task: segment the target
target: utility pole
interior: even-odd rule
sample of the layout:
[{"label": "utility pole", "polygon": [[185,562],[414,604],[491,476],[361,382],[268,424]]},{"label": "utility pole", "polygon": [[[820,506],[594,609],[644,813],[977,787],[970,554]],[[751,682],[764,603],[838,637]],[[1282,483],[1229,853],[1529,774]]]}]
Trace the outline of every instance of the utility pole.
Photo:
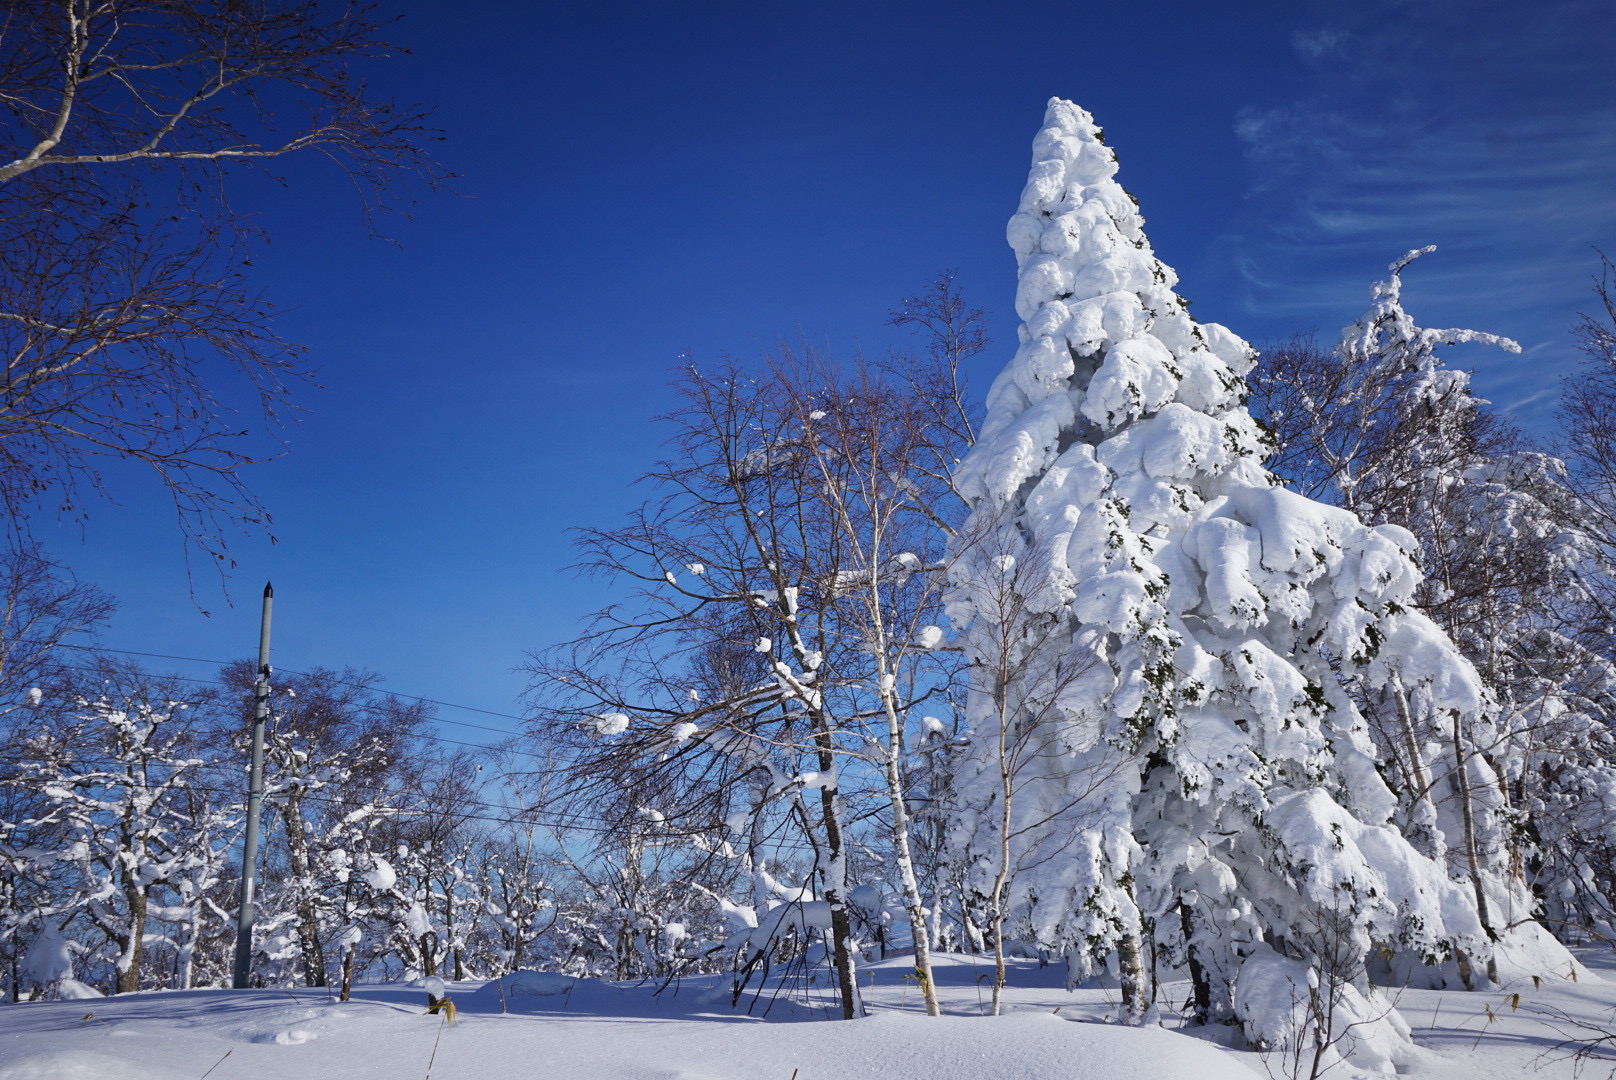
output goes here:
[{"label": "utility pole", "polygon": [[233,989],[246,989],[249,981],[253,946],[255,877],[259,843],[261,809],[263,797],[263,767],[265,732],[269,711],[270,672],[269,649],[273,595],[272,584],[266,583],[263,594],[257,681],[255,685],[255,707],[252,734],[247,817],[242,862],[242,874],[233,977]]}]

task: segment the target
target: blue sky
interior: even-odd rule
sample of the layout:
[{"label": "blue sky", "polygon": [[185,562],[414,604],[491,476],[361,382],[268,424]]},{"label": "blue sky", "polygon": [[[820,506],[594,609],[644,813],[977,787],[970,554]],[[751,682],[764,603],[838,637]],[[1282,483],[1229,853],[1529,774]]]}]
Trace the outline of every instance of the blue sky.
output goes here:
[{"label": "blue sky", "polygon": [[[117,648],[209,658],[248,656],[255,644],[259,585],[275,581],[277,664],[371,667],[399,691],[515,714],[523,652],[563,639],[604,596],[598,584],[569,575],[569,526],[614,524],[646,492],[631,483],[657,456],[668,376],[678,354],[751,356],[779,337],[810,333],[844,355],[900,343],[884,312],[943,268],[955,268],[970,300],[991,310],[995,346],[975,376],[980,390],[1012,352],[1014,261],[1003,241],[1047,97],[1072,97],[1104,124],[1158,255],[1177,269],[1196,314],[1257,341],[1312,329],[1328,341],[1365,306],[1369,283],[1408,247],[1440,245],[1407,273],[1405,299],[1423,325],[1472,327],[1516,337],[1525,353],[1453,352],[1483,393],[1539,434],[1551,433],[1558,380],[1577,362],[1568,327],[1589,303],[1595,244],[1616,252],[1616,6],[1591,2],[1135,3],[463,4],[407,2],[394,36],[414,53],[376,66],[371,83],[397,99],[435,104],[459,195],[426,197],[388,245],[368,238],[344,182],[310,162],[295,164],[287,190],[244,182],[235,199],[257,212],[274,242],[257,260],[258,287],[281,307],[280,332],[309,346],[321,381],[283,456],[250,477],[275,513],[278,544],[242,539],[228,604],[213,580],[199,576],[194,603],[170,510],[144,484],[119,482],[119,505],[95,507],[86,531],[42,529],[55,555],[120,598],[122,609],[102,639]],[[445,710],[447,719],[501,721]]]}]

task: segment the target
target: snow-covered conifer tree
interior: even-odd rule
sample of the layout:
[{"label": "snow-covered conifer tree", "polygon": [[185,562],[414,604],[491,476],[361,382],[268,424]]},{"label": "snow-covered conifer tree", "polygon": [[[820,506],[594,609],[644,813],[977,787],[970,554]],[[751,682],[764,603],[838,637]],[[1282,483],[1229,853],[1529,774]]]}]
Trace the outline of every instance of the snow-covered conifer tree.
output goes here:
[{"label": "snow-covered conifer tree", "polygon": [[1368,522],[1401,524],[1416,536],[1423,579],[1413,597],[1475,665],[1493,698],[1494,707],[1463,719],[1445,715],[1422,696],[1394,684],[1381,695],[1380,726],[1397,734],[1380,739],[1384,759],[1400,764],[1399,795],[1416,813],[1407,832],[1429,855],[1447,852],[1450,872],[1471,881],[1483,925],[1491,932],[1531,913],[1531,905],[1510,866],[1509,790],[1505,775],[1521,775],[1521,756],[1549,701],[1561,698],[1553,668],[1565,675],[1590,660],[1552,623],[1561,617],[1551,609],[1575,604],[1582,590],[1576,572],[1591,547],[1576,525],[1575,501],[1559,481],[1564,469],[1555,459],[1510,445],[1510,434],[1483,412],[1467,372],[1445,366],[1437,349],[1473,341],[1520,352],[1514,340],[1475,330],[1420,328],[1403,306],[1401,273],[1434,247],[1412,249],[1389,266],[1390,277],[1373,285],[1368,310],[1343,332],[1336,354],[1356,385],[1374,388],[1373,417],[1383,452],[1345,457],[1334,470],[1341,503]]},{"label": "snow-covered conifer tree", "polygon": [[[1361,961],[1373,943],[1393,943],[1432,955],[1489,950],[1472,898],[1390,824],[1397,802],[1377,771],[1367,723],[1337,677],[1342,670],[1375,687],[1395,680],[1425,695],[1435,713],[1473,717],[1488,706],[1475,672],[1431,621],[1413,610],[1415,540],[1396,526],[1367,527],[1353,515],[1278,488],[1261,464],[1268,444],[1242,403],[1254,351],[1223,326],[1196,323],[1174,290],[1176,275],[1152,255],[1135,202],[1115,180],[1116,160],[1087,112],[1056,98],[1035,141],[1031,175],[1007,234],[1019,262],[1020,349],[992,386],[982,435],[959,474],[974,511],[974,536],[991,533],[995,558],[1024,558],[1042,569],[1025,594],[1026,647],[1064,653],[1087,674],[1063,687],[1052,712],[994,715],[994,687],[977,682],[971,705],[974,736],[985,755],[999,723],[1047,728],[1035,792],[1064,851],[1020,869],[1012,925],[1082,961],[1116,955],[1131,1016],[1144,1011],[1140,940],[1146,928],[1186,950],[1201,1015],[1222,1020],[1234,1012],[1233,983],[1243,961],[1277,945],[1306,955],[1320,911]],[[994,769],[962,777],[959,847],[984,876],[993,868],[981,853],[996,847]],[[988,616],[979,575],[958,576],[953,608],[968,656],[980,669],[1003,634]],[[1092,760],[1118,753],[1128,762],[1078,801],[1060,799],[1062,777],[1092,783]]]},{"label": "snow-covered conifer tree", "polygon": [[1608,710],[1615,671],[1591,647],[1577,617],[1589,607],[1589,581],[1602,576],[1586,503],[1572,493],[1562,461],[1526,447],[1523,438],[1472,391],[1469,373],[1444,366],[1438,348],[1472,341],[1520,351],[1509,339],[1469,330],[1421,328],[1403,306],[1401,273],[1430,247],[1410,251],[1390,265],[1390,277],[1374,284],[1369,307],[1330,352],[1290,341],[1263,358],[1254,381],[1263,415],[1280,444],[1273,460],[1290,485],[1352,511],[1368,523],[1404,525],[1416,536],[1423,579],[1413,598],[1473,663],[1497,705],[1460,727],[1396,684],[1368,696],[1381,761],[1401,803],[1400,824],[1419,850],[1447,862],[1451,874],[1472,883],[1484,924],[1497,928],[1516,924],[1532,910],[1520,876],[1525,866],[1542,898],[1581,875],[1568,837],[1600,834],[1560,794],[1604,782],[1580,773],[1603,758],[1600,713]]}]

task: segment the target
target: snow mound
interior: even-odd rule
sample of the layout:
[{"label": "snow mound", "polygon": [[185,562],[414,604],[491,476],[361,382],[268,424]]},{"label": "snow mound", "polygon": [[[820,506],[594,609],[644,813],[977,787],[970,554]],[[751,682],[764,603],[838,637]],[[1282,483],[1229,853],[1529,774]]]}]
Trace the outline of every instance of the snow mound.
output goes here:
[{"label": "snow mound", "polygon": [[1328,1042],[1319,1065],[1326,1070],[1343,1061],[1369,1073],[1396,1074],[1399,1064],[1409,1064],[1418,1057],[1409,1026],[1379,991],[1371,990],[1367,997],[1349,982],[1340,983],[1332,992],[1304,962],[1285,957],[1264,945],[1244,961],[1236,979],[1233,1009],[1249,1042],[1260,1051],[1277,1053],[1283,1058],[1300,1052],[1303,1070],[1311,1069],[1321,1013],[1327,1019],[1324,1028]]},{"label": "snow mound", "polygon": [[166,1070],[158,1071],[125,1058],[86,1050],[71,1049],[31,1056],[25,1060],[0,1065],[0,1080],[115,1080],[172,1080],[187,1074]]},{"label": "snow mound", "polygon": [[301,1045],[319,1037],[317,1033],[304,1028],[295,1028],[277,1032],[261,1041],[271,1042],[277,1045]]},{"label": "snow mound", "polygon": [[1528,921],[1512,927],[1504,933],[1494,947],[1498,978],[1501,985],[1507,987],[1533,978],[1599,982],[1603,980],[1577,960],[1574,955],[1539,923]]},{"label": "snow mound", "polygon": [[539,1014],[561,1013],[583,1015],[664,1014],[677,995],[672,992],[660,995],[649,992],[632,992],[619,985],[592,978],[580,978],[553,972],[523,969],[498,979],[490,980],[471,992],[461,991],[455,999],[462,1014],[488,1013]]},{"label": "snow mound", "polygon": [[[1209,1044],[1163,1029],[1075,1023],[1042,1011],[1012,1013],[999,1017],[927,1017],[883,1012],[861,1021],[789,1025],[790,1035],[804,1037],[782,1040],[779,1026],[740,1028],[737,1034],[756,1047],[758,1065],[774,1056],[786,1075],[801,1062],[804,1076],[836,1077],[840,1080],[1023,1080],[1032,1076],[1079,1075],[1121,1080],[1165,1080],[1170,1077],[1203,1080],[1250,1080],[1257,1075],[1237,1060]],[[755,1066],[734,1072],[734,1076],[765,1077],[779,1071]],[[777,1050],[768,1055],[757,1037],[766,1035]]]},{"label": "snow mound", "polygon": [[44,986],[72,978],[73,969],[69,947],[54,921],[47,919],[25,954],[20,976],[24,982]]},{"label": "snow mound", "polygon": [[558,973],[523,969],[506,976],[499,980],[507,997],[526,996],[552,996],[569,993],[579,981],[574,977]]},{"label": "snow mound", "polygon": [[[787,1080],[796,1069],[800,1080],[1021,1080],[1073,1076],[1126,1080],[1253,1080],[1291,1075],[1283,1056],[1212,1045],[1238,1032],[1220,1023],[1172,1031],[1095,1022],[1116,1012],[1115,991],[1065,989],[1064,964],[1013,959],[1004,1017],[982,1016],[986,957],[943,954],[935,959],[934,974],[947,1015],[937,1020],[922,1016],[905,954],[863,967],[872,1017],[848,1023],[835,1020],[834,998],[819,989],[748,1012],[727,1007],[727,977],[678,980],[658,995],[651,984],[621,986],[578,978],[571,993],[521,995],[502,1016],[495,982],[473,992],[474,983],[449,984],[461,1011],[456,1027],[423,1013],[423,991],[407,983],[363,984],[349,1003],[329,1003],[323,990],[190,991],[122,995],[97,1001],[91,1022],[82,1003],[50,1001],[0,1010],[0,1080],[196,1080],[217,1065],[209,1080],[396,1080],[421,1077],[437,1043],[435,1075],[473,1080],[540,1075],[582,1080]],[[1616,1003],[1616,957],[1602,948],[1585,955],[1605,979],[1545,977],[1541,987],[1523,986],[1518,1011],[1492,990],[1469,995],[1418,989],[1400,990],[1396,1003],[1421,1043],[1400,1060],[1398,1030],[1380,1056],[1426,1080],[1495,1080],[1526,1075],[1571,1076],[1569,1061],[1543,1057],[1544,1008],[1600,1023]],[[1267,1001],[1307,987],[1307,977],[1272,952],[1238,975],[1248,994]],[[1324,1074],[1329,1080],[1384,1076],[1363,1053]],[[1191,993],[1187,978],[1169,978],[1160,1001],[1181,1002]],[[566,977],[527,971],[514,979],[545,990]],[[316,1031],[318,1040],[303,1046],[275,1041],[274,1033]],[[700,1003],[704,991],[719,991],[714,1005]],[[1482,1007],[1490,1002],[1497,1019],[1488,1024]],[[1371,996],[1372,1016],[1385,1005]]]},{"label": "snow mound", "polygon": [[46,996],[58,998],[62,1000],[90,1000],[103,998],[105,995],[94,987],[72,978],[63,978],[55,985],[54,993]]},{"label": "snow mound", "polygon": [[[1539,922],[1527,921],[1508,928],[1492,946],[1499,988],[1519,990],[1525,984],[1537,985],[1535,981],[1599,982],[1604,980],[1585,966]],[[1465,979],[1455,957],[1434,964],[1422,963],[1415,954],[1401,953],[1391,958],[1376,957],[1370,966],[1370,978],[1379,985],[1441,990],[1466,989]],[[1474,988],[1479,990],[1487,987],[1483,963],[1473,960],[1470,978]]]}]

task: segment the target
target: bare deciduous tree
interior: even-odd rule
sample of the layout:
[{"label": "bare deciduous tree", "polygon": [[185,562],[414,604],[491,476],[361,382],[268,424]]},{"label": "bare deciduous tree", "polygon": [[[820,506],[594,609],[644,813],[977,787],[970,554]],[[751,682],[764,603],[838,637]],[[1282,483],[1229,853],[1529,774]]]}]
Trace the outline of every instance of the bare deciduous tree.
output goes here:
[{"label": "bare deciduous tree", "polygon": [[1574,464],[1572,480],[1588,511],[1600,539],[1608,548],[1616,544],[1616,263],[1600,252],[1601,270],[1595,281],[1595,293],[1603,310],[1595,314],[1583,313],[1573,331],[1586,360],[1582,369],[1565,383],[1560,412],[1569,458]]},{"label": "bare deciduous tree", "polygon": [[625,528],[583,532],[588,568],[637,587],[634,597],[602,612],[582,639],[538,659],[534,691],[552,718],[545,733],[566,748],[576,796],[628,828],[642,811],[719,851],[726,830],[747,837],[745,859],[761,881],[765,840],[779,827],[790,827],[812,850],[814,903],[824,905],[844,1016],[859,1011],[848,895],[852,797],[880,800],[916,948],[917,975],[930,1013],[939,1012],[930,976],[927,908],[910,841],[907,769],[919,707],[943,695],[950,681],[939,653],[945,538],[962,512],[950,478],[970,425],[958,363],[981,347],[980,314],[966,308],[946,275],[894,318],[926,329],[928,348],[919,356],[895,356],[884,374],[862,364],[845,373],[816,350],[779,349],[756,375],[732,363],[712,373],[690,369],[678,385],[683,407],[671,417],[673,454],[646,477],[660,492]]},{"label": "bare deciduous tree", "polygon": [[92,635],[116,608],[113,600],[99,588],[77,580],[30,544],[0,554],[0,716],[32,703],[37,691],[54,690],[75,681],[63,671],[72,659],[61,647],[70,637]]},{"label": "bare deciduous tree", "polygon": [[0,178],[0,506],[20,535],[37,508],[83,517],[82,492],[107,493],[114,461],[148,467],[171,498],[186,543],[225,566],[228,526],[267,527],[268,515],[243,481],[242,467],[261,459],[235,411],[244,401],[275,431],[296,384],[307,379],[298,348],[281,340],[271,326],[271,309],[243,280],[256,230],[225,198],[228,166],[266,166],[293,152],[322,153],[349,174],[369,213],[407,198],[410,177],[436,188],[446,176],[422,149],[431,134],[419,109],[400,109],[372,95],[352,65],[399,50],[379,37],[384,21],[372,7],[207,0],[33,0],[8,6],[0,35]]},{"label": "bare deciduous tree", "polygon": [[[419,755],[420,739],[433,715],[429,704],[392,697],[379,689],[379,675],[349,668],[339,672],[317,667],[309,673],[278,672],[272,694],[273,711],[266,742],[266,798],[276,814],[266,847],[277,906],[294,911],[299,971],[306,986],[328,986],[327,946],[341,933],[344,884],[332,872],[346,864],[332,862],[354,828],[373,829],[412,772],[411,759]],[[242,660],[221,670],[221,684],[236,700],[235,725],[225,734],[237,753],[250,728],[258,670],[252,661]]]},{"label": "bare deciduous tree", "polygon": [[[1010,910],[1033,908],[1029,896],[1012,897],[1017,874],[1029,865],[1069,857],[1069,846],[1096,823],[1085,808],[1129,763],[1099,738],[1099,729],[1065,722],[1059,703],[1082,680],[1097,672],[1097,658],[1083,651],[1062,649],[1052,630],[1059,617],[1036,609],[1033,599],[1049,574],[1038,553],[986,518],[971,526],[978,533],[956,541],[958,590],[971,592],[972,623],[960,628],[973,672],[971,714],[974,737],[986,748],[955,781],[950,807],[958,830],[956,858],[966,864],[966,881],[977,888],[992,940],[995,969],[990,1012],[1000,1016],[1006,977],[1006,936],[1013,928]],[[1137,944],[1120,949],[1120,970],[1130,999],[1144,999],[1143,969]]]}]

